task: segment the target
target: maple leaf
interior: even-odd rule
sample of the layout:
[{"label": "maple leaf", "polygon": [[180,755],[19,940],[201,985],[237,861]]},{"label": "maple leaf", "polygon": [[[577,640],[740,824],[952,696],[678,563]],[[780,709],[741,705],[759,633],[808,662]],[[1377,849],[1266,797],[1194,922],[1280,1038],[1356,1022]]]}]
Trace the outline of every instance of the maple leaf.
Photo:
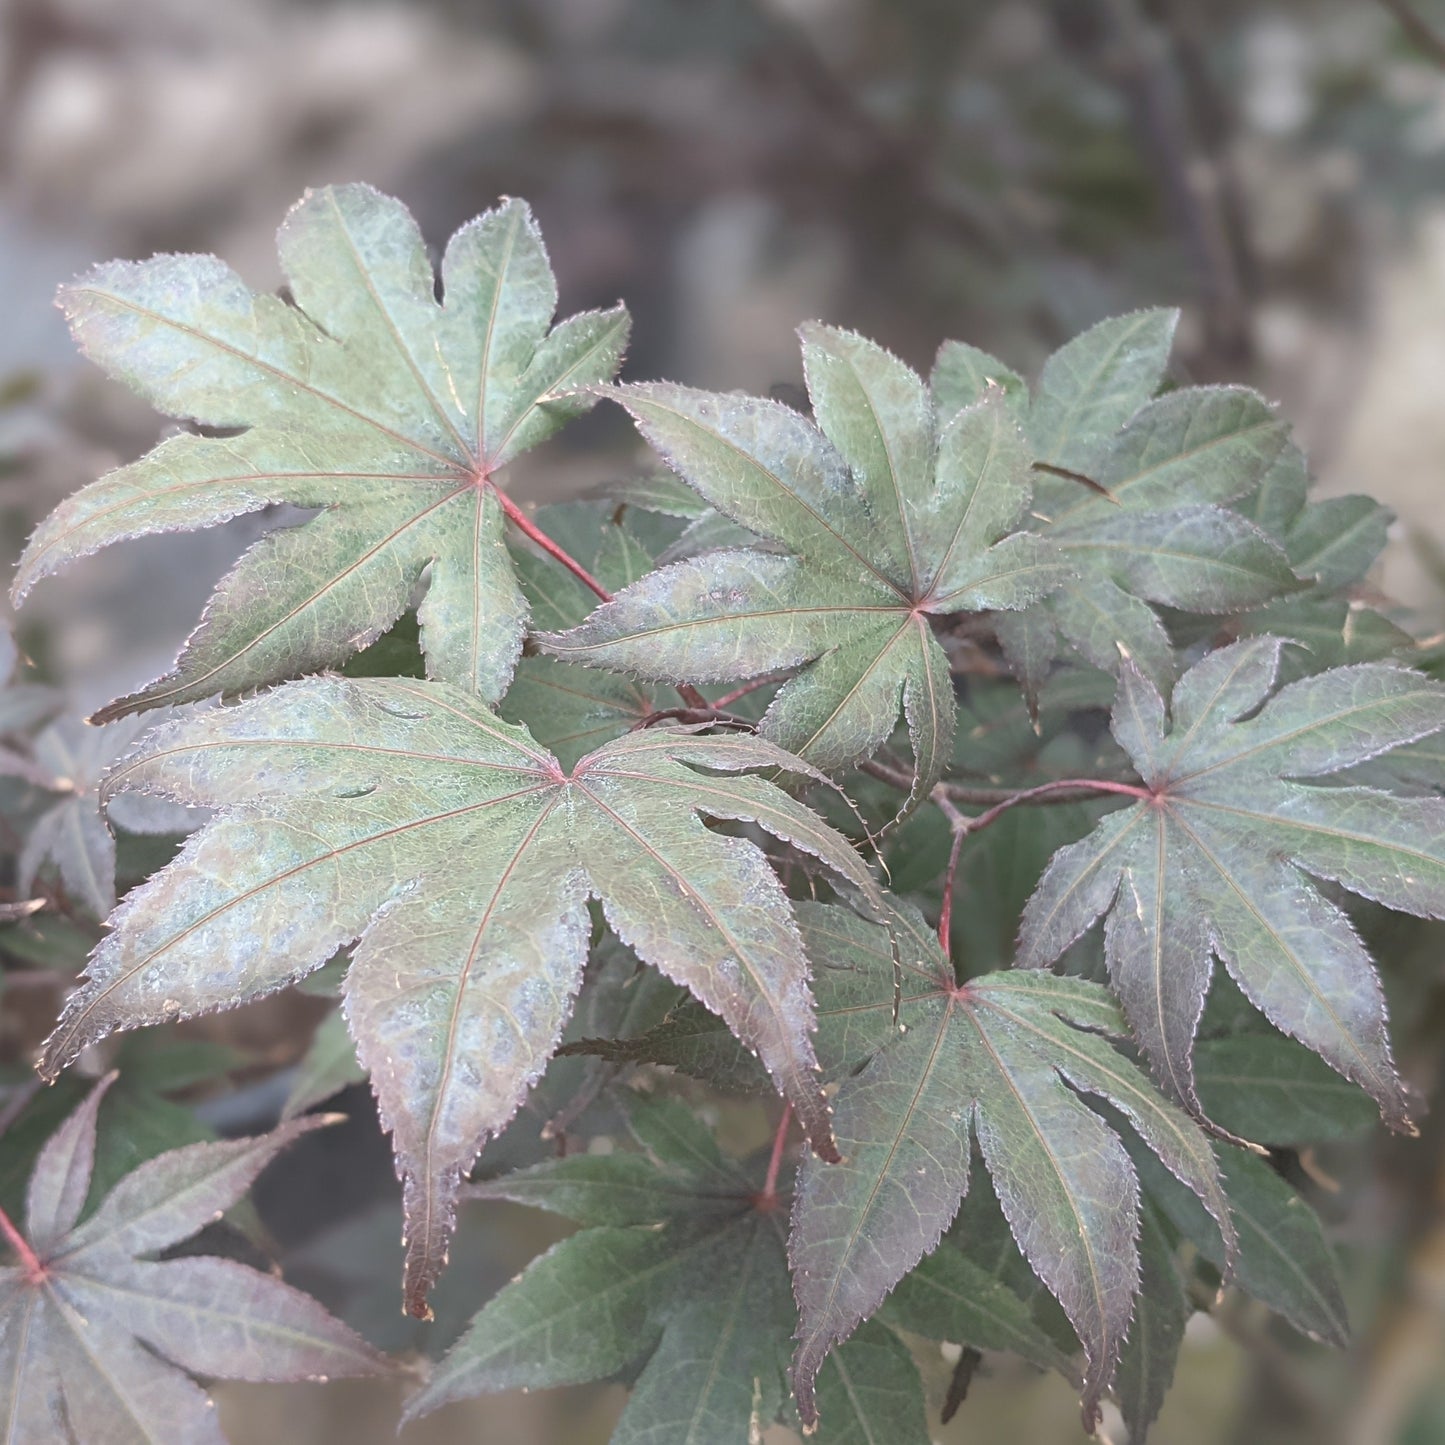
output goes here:
[{"label": "maple leaf", "polygon": [[[833,929],[853,937],[845,983],[850,999],[871,992],[873,1028],[894,997],[895,968],[903,970],[899,1028],[888,1033],[864,1068],[845,1077],[834,1100],[834,1131],[844,1162],[827,1166],[805,1160],[795,1201],[790,1251],[801,1318],[792,1380],[804,1423],[815,1415],[814,1378],[827,1352],[875,1310],[893,1286],[936,1246],[968,1189],[972,1137],[976,1137],[1004,1213],[1028,1264],[1061,1304],[1085,1350],[1083,1409],[1091,1423],[1115,1369],[1139,1286],[1137,1179],[1121,1138],[1084,1100],[1096,1096],[1121,1111],[1141,1139],[1208,1209],[1230,1254],[1235,1236],[1213,1153],[1203,1131],[1106,1040],[1128,1033],[1123,1016],[1107,990],[1085,980],[1013,970],[984,975],[962,984],[917,914],[898,908],[891,931],[834,907]],[[845,972],[820,968],[815,981],[822,1019],[830,1008],[829,986]],[[854,1045],[861,1010],[854,1004]]]},{"label": "maple leaf", "polygon": [[[785,1371],[797,1314],[789,1287],[782,1210],[765,1191],[764,1163],[729,1160],[687,1108],[675,1101],[635,1099],[628,1107],[629,1126],[647,1151],[552,1160],[471,1190],[473,1197],[510,1200],[557,1212],[585,1227],[547,1252],[486,1305],[405,1410],[413,1420],[447,1403],[492,1391],[573,1384],[624,1372],[633,1377],[630,1398],[612,1437],[613,1445],[701,1445],[755,1439],[782,1414],[786,1403]],[[901,1445],[927,1445],[917,1368],[897,1337],[881,1325],[868,1330],[819,1383],[829,1407],[818,1439],[828,1445],[883,1438]]]},{"label": "maple leaf", "polygon": [[44,787],[50,780],[47,769],[33,757],[28,747],[12,745],[11,740],[22,743],[35,727],[45,722],[59,710],[62,700],[58,691],[42,685],[16,682],[15,676],[22,657],[8,625],[0,623],[0,740],[0,776],[13,776]]},{"label": "maple leaf", "polygon": [[1190,1052],[1216,955],[1245,995],[1276,1025],[1372,1094],[1392,1128],[1410,1128],[1404,1095],[1390,1056],[1382,992],[1369,956],[1342,910],[1315,888],[1311,876],[1418,917],[1445,917],[1445,801],[1328,783],[1330,775],[1445,727],[1445,689],[1415,672],[1379,663],[1339,668],[1274,689],[1282,642],[1269,638],[1242,641],[1204,657],[1173,689],[1170,727],[1158,692],[1132,667],[1123,668],[1111,728],[1145,782],[1140,802],[1108,815],[1087,838],[1060,851],[1050,863],[1022,919],[1018,963],[1044,967],[1106,912],[1106,955],[1113,986],[1156,1073],[1179,1098],[1198,1110]]},{"label": "maple leaf", "polygon": [[511,199],[458,230],[442,259],[443,303],[420,232],[404,206],[364,185],[312,191],[292,210],[277,238],[291,302],[255,293],[214,256],[176,256],[103,264],[61,290],[60,301],[85,354],[166,413],[236,434],[178,436],[68,498],[35,532],[20,563],[13,592],[17,605],[38,580],[114,541],[153,533],[202,528],[282,502],[320,512],[303,526],[274,531],[249,550],[220,586],[171,674],[100,711],[101,721],[143,708],[233,693],[337,663],[384,632],[400,616],[425,571],[428,584],[418,612],[429,673],[497,701],[505,691],[522,639],[527,611],[504,546],[504,517],[516,508],[497,487],[497,471],[591,403],[591,397],[559,393],[615,373],[629,322],[623,308],[577,315],[549,331],[557,291],[539,232],[525,203]]},{"label": "maple leaf", "polygon": [[[98,789],[102,774],[135,739],[141,727],[135,718],[102,728],[90,727],[69,716],[50,724],[34,741],[33,752],[45,789],[60,796],[33,822],[17,863],[17,880],[22,891],[31,890],[40,871],[53,867],[73,901],[100,920],[116,905],[116,843],[99,806]],[[193,825],[182,810],[149,800],[136,799],[116,817],[134,832],[185,833]]]},{"label": "maple leaf", "polygon": [[1054,660],[1071,648],[1097,667],[1116,672],[1122,652],[1160,686],[1174,677],[1173,646],[1151,603],[1211,615],[1236,611],[1299,589],[1285,552],[1263,529],[1224,505],[1256,490],[1287,448],[1287,427],[1257,393],[1238,387],[1191,387],[1151,400],[1163,374],[1178,313],[1159,309],[1109,319],[1073,339],[1046,362],[1031,402],[1026,384],[995,359],[958,343],[945,343],[934,370],[934,390],[960,405],[976,400],[990,379],[1000,385],[1027,435],[1033,460],[1043,470],[1034,487],[1034,529],[1057,547],[1071,569],[1064,586],[1021,613],[997,619],[999,640],[1031,695],[1036,695]]},{"label": "maple leaf", "polygon": [[574,629],[538,639],[555,656],[662,680],[704,682],[753,677],[808,664],[779,691],[762,720],[762,734],[823,770],[839,769],[873,753],[893,731],[902,705],[916,757],[915,801],[935,781],[951,751],[956,709],[948,659],[933,635],[930,620],[964,611],[1023,607],[1059,584],[1067,573],[1054,549],[1018,528],[1030,499],[1029,452],[1000,393],[939,422],[930,389],[910,368],[873,343],[851,333],[811,323],[802,329],[804,362],[817,425],[777,402],[704,392],[664,383],[595,389],[623,404],[661,456],[722,515],[788,550],[732,547],[675,562],[625,589]]},{"label": "maple leaf", "polygon": [[192,837],[177,859],[125,899],[45,1048],[41,1069],[49,1077],[108,1032],[230,1006],[299,979],[359,937],[343,990],[348,1023],[396,1146],[407,1217],[406,1304],[416,1314],[444,1262],[458,1184],[486,1138],[504,1127],[556,1048],[583,974],[591,928],[586,899],[597,895],[617,936],[708,1005],[759,1055],[821,1152],[834,1153],[809,1035],[813,1017],[806,959],[787,896],[755,843],[709,832],[700,817],[751,822],[819,859],[873,899],[878,889],[850,845],[803,805],[747,769],[807,766],[753,736],[704,737],[674,729],[630,733],[581,759],[569,774],[522,729],[499,720],[474,695],[446,683],[329,677],[302,680],[238,704],[158,727],[109,777],[104,791],[137,790],[223,811]]},{"label": "maple leaf", "polygon": [[329,1122],[323,1118],[297,1122],[260,1137],[191,1145],[152,1158],[119,1181],[88,1218],[81,1220],[96,1153],[96,1117],[112,1074],[58,1128],[38,1157],[29,1185],[24,1235],[7,1218],[5,1234],[18,1263],[0,1269],[0,1371],[9,1388],[0,1396],[0,1431],[8,1441],[35,1442],[70,1439],[144,1445],[223,1442],[213,1404],[187,1374],[257,1381],[317,1380],[388,1373],[390,1363],[307,1295],[236,1261],[206,1256],[157,1261],[149,1258],[189,1238],[236,1202],[274,1156],[302,1133]]}]

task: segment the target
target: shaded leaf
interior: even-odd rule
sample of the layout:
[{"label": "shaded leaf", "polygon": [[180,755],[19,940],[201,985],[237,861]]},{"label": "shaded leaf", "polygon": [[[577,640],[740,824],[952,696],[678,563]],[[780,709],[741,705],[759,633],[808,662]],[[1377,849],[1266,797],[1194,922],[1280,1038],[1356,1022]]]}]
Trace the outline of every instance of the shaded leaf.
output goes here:
[{"label": "shaded leaf", "polygon": [[[1348,1317],[1334,1256],[1325,1240],[1318,1216],[1293,1188],[1264,1161],[1241,1149],[1220,1145],[1220,1163],[1238,1234],[1238,1249],[1233,1262],[1232,1279],[1237,1286],[1275,1310],[1308,1336],[1342,1347],[1350,1342]],[[1219,1245],[1195,1199],[1142,1157],[1138,1162],[1149,1191],[1180,1232],[1217,1266],[1223,1263]]]},{"label": "shaded leaf", "polygon": [[[805,1423],[813,1410],[813,1381],[822,1360],[938,1242],[967,1191],[972,1137],[976,1135],[996,1192],[1025,1258],[1061,1304],[1085,1347],[1084,1411],[1091,1420],[1114,1371],[1138,1287],[1136,1181],[1123,1143],[1081,1096],[1095,1096],[1116,1106],[1167,1167],[1204,1202],[1229,1248],[1234,1235],[1209,1143],[1187,1116],[1160,1096],[1142,1073],[1105,1040],[1125,1033],[1124,1020],[1107,991],[1087,981],[1014,971],[987,975],[957,987],[951,967],[914,918],[899,915],[896,962],[922,995],[904,999],[900,1032],[842,1084],[835,1099],[834,1129],[845,1162],[827,1167],[805,1161],[796,1198],[790,1250],[802,1319],[793,1382]],[[875,935],[870,978],[878,1003],[892,1002],[894,951],[886,929],[858,922]],[[833,973],[819,971],[814,985],[825,1012]]]},{"label": "shaded leaf", "polygon": [[1107,911],[1106,949],[1111,979],[1141,1044],[1161,1078],[1178,1097],[1198,1109],[1191,1062],[1192,1044],[1216,954],[1247,997],[1276,1025],[1372,1094],[1392,1127],[1409,1128],[1406,1102],[1389,1053],[1383,997],[1370,959],[1346,917],[1304,874],[1330,881],[1396,909],[1427,917],[1445,916],[1445,804],[1434,798],[1405,798],[1362,787],[1313,786],[1299,779],[1322,778],[1445,727],[1445,690],[1418,674],[1381,664],[1341,668],[1290,684],[1271,697],[1282,644],[1276,639],[1254,639],[1209,654],[1174,687],[1170,729],[1159,694],[1131,667],[1122,672],[1112,729],[1144,780],[1147,798],[1107,817],[1089,837],[1058,852],[1024,913],[1018,960],[1025,966],[1045,966]]},{"label": "shaded leaf", "polygon": [[[411,1420],[450,1402],[493,1391],[577,1383],[627,1370],[636,1373],[630,1397],[612,1438],[615,1445],[704,1445],[755,1438],[778,1417],[785,1399],[783,1375],[795,1314],[789,1291],[780,1214],[770,1205],[758,1205],[762,1168],[744,1168],[718,1154],[706,1132],[680,1118],[678,1104],[658,1110],[641,1101],[633,1106],[634,1124],[642,1138],[665,1139],[665,1155],[610,1154],[584,1161],[562,1160],[538,1166],[514,1186],[502,1180],[491,1190],[580,1219],[587,1227],[541,1256],[485,1306],[405,1411]],[[871,1409],[900,1407],[892,1380],[870,1382]],[[628,1218],[631,1224],[596,1224],[606,1218]]]},{"label": "shaded leaf", "polygon": [[1141,1271],[1140,1292],[1129,1334],[1123,1348],[1113,1391],[1127,1427],[1131,1445],[1142,1445],[1161,1409],[1173,1379],[1190,1309],[1173,1255],[1171,1239],[1150,1201],[1141,1208],[1139,1246]]},{"label": "shaded leaf", "polygon": [[418,612],[429,674],[496,700],[505,692],[522,639],[526,610],[507,555],[497,471],[591,403],[570,389],[611,377],[625,345],[628,321],[623,309],[575,316],[549,331],[557,291],[538,229],[523,201],[508,201],[458,230],[441,261],[443,303],[420,232],[404,206],[364,185],[311,191],[291,212],[277,237],[291,302],[255,293],[214,256],[173,256],[103,264],[61,290],[61,302],[78,342],[90,358],[165,413],[236,434],[174,436],[147,456],[81,490],[41,525],[26,548],[14,586],[17,603],[38,580],[116,540],[205,527],[282,502],[320,512],[312,521],[263,537],[222,582],[171,674],[101,711],[100,717],[242,690],[336,664],[386,631],[406,607],[424,572],[429,580]]},{"label": "shaded leaf", "polygon": [[32,1256],[0,1270],[0,1365],[8,1388],[0,1398],[0,1422],[7,1440],[26,1441],[73,1439],[170,1445],[173,1441],[221,1442],[213,1406],[188,1374],[247,1380],[297,1380],[384,1374],[390,1367],[385,1359],[307,1295],[234,1261],[199,1256],[156,1262],[144,1257],[181,1242],[237,1201],[280,1149],[323,1120],[288,1125],[264,1137],[190,1146],[154,1158],[120,1181],[87,1222],[75,1228],[94,1158],[96,1108],[107,1085],[103,1084],[61,1125],[38,1159],[30,1186],[26,1241]]},{"label": "shaded leaf", "polygon": [[808,1034],[813,1017],[806,959],[786,895],[755,844],[709,832],[701,817],[747,821],[811,854],[876,899],[876,885],[849,845],[810,811],[748,769],[804,766],[761,739],[659,729],[630,734],[583,758],[569,774],[523,730],[502,722],[464,690],[427,681],[315,678],[156,729],[108,778],[107,793],[139,789],[225,811],[189,841],[179,858],[126,899],[45,1048],[42,1067],[51,1077],[90,1043],[120,1029],[222,1008],[298,979],[359,937],[343,991],[347,1020],[395,1144],[408,1207],[407,1306],[418,1314],[444,1261],[458,1182],[488,1137],[506,1124],[556,1048],[580,983],[591,934],[586,899],[598,895],[614,932],[639,955],[713,1007],[761,1058],[823,1153],[834,1152]]}]

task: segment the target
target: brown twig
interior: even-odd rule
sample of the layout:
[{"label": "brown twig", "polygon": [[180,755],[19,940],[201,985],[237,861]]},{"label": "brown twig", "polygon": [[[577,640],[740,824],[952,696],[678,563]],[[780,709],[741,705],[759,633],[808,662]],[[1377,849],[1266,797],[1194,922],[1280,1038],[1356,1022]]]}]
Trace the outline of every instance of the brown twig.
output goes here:
[{"label": "brown twig", "polygon": [[1380,0],[1381,4],[1389,10],[1412,41],[1437,65],[1445,69],[1445,39],[1414,7],[1408,0]]}]

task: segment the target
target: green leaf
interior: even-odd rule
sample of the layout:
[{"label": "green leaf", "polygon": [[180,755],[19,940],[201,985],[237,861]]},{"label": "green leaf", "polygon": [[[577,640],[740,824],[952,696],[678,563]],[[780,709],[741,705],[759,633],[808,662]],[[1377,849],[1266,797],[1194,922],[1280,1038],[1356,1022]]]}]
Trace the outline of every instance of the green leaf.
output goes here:
[{"label": "green leaf", "polygon": [[1272,1145],[1304,1144],[1352,1135],[1368,1126],[1377,1113],[1368,1095],[1333,1071],[1314,1054],[1280,1034],[1273,1031],[1199,1040],[1195,1048],[1195,1082],[1207,1116],[1236,1136]]},{"label": "green leaf", "polygon": [[[636,1106],[633,1121],[641,1134],[664,1140],[667,1157],[621,1154],[540,1164],[519,1181],[501,1181],[489,1190],[567,1214],[588,1226],[541,1257],[487,1304],[406,1409],[405,1419],[415,1419],[453,1401],[496,1390],[569,1384],[635,1370],[631,1396],[612,1438],[615,1445],[703,1445],[756,1438],[778,1417],[784,1402],[783,1373],[796,1316],[789,1290],[780,1215],[774,1202],[760,1202],[761,1169],[743,1168],[719,1155],[705,1131],[680,1116],[680,1106],[652,1108]],[[906,1402],[896,1398],[898,1372],[894,1361],[891,1375],[870,1374],[863,1393],[873,1414],[886,1407],[894,1419],[907,1420]],[[637,1224],[598,1223],[607,1218],[634,1218]]]},{"label": "green leaf", "polygon": [[118,1183],[88,1222],[75,1227],[92,1179],[98,1106],[111,1080],[103,1081],[58,1129],[36,1161],[28,1196],[26,1244],[33,1257],[0,1270],[0,1368],[8,1386],[0,1400],[0,1426],[10,1441],[103,1440],[121,1445],[170,1445],[173,1441],[223,1442],[212,1403],[188,1376],[277,1381],[387,1374],[389,1362],[308,1296],[235,1260],[190,1256],[158,1262],[145,1258],[183,1241],[237,1201],[268,1162],[296,1137],[326,1121],[294,1122],[264,1137],[194,1145],[152,1158]]},{"label": "green leaf", "polygon": [[[955,984],[951,967],[913,919],[897,923],[897,964],[910,980],[900,1012],[901,1029],[861,1070],[844,1080],[834,1101],[834,1130],[845,1162],[825,1167],[809,1159],[800,1176],[790,1248],[801,1319],[793,1382],[804,1422],[813,1416],[813,1381],[826,1352],[876,1309],[886,1293],[938,1243],[968,1189],[971,1137],[976,1136],[1004,1212],[1029,1265],[1059,1301],[1085,1347],[1084,1410],[1090,1420],[1113,1374],[1138,1289],[1136,1178],[1120,1139],[1080,1096],[1095,1096],[1120,1109],[1149,1148],[1204,1202],[1230,1249],[1234,1234],[1209,1143],[1191,1119],[1157,1093],[1144,1074],[1105,1040],[1125,1033],[1124,1019],[1106,990],[1082,980],[1010,971]],[[878,1005],[892,1004],[895,944],[883,927],[863,924],[875,934],[870,979]],[[824,1011],[831,974],[820,972],[814,984]]]},{"label": "green leaf", "polygon": [[301,1061],[282,1109],[282,1119],[297,1117],[345,1089],[366,1080],[366,1072],[360,1067],[342,1012],[336,1008],[321,1020]]},{"label": "green leaf", "polygon": [[[1238,1249],[1232,1265],[1232,1282],[1279,1313],[1308,1336],[1341,1347],[1349,1344],[1350,1332],[1337,1266],[1315,1212],[1266,1162],[1243,1150],[1222,1144],[1219,1158],[1238,1234]],[[1177,1228],[1217,1267],[1225,1264],[1217,1241],[1195,1199],[1142,1157],[1138,1162],[1149,1191]]]},{"label": "green leaf", "polygon": [[[47,789],[61,796],[32,825],[18,861],[18,883],[23,894],[31,891],[38,874],[54,869],[70,899],[93,917],[104,920],[116,903],[116,842],[98,806],[98,789],[103,773],[134,740],[141,728],[133,721],[102,728],[87,726],[70,717],[53,723],[35,740],[34,753]],[[145,810],[128,814],[125,820],[134,831],[186,832],[193,825],[181,809],[142,800]]]},{"label": "green leaf", "polygon": [[1057,853],[1024,914],[1018,962],[1032,968],[1046,965],[1107,911],[1106,949],[1111,979],[1142,1047],[1169,1089],[1196,1110],[1200,1107],[1192,1075],[1191,1050],[1214,956],[1221,958],[1241,990],[1277,1026],[1370,1093],[1393,1128],[1409,1128],[1406,1101],[1389,1054],[1383,998],[1370,958],[1346,917],[1305,875],[1329,881],[1393,908],[1425,917],[1445,917],[1445,803],[1358,787],[1312,785],[1298,780],[1325,777],[1445,727],[1445,689],[1415,673],[1381,664],[1342,668],[1292,683],[1271,696],[1281,651],[1279,639],[1253,639],[1213,652],[1186,674],[1173,691],[1172,728],[1166,728],[1161,697],[1132,667],[1122,671],[1112,730],[1145,781],[1142,801],[1108,816],[1088,838]]},{"label": "green leaf", "polygon": [[612,928],[636,953],[712,1007],[762,1059],[821,1152],[834,1152],[808,1033],[813,1019],[806,960],[788,900],[758,846],[709,832],[701,817],[747,821],[811,854],[876,900],[876,885],[849,845],[806,808],[748,770],[806,767],[761,739],[660,729],[630,734],[583,758],[569,774],[523,730],[500,721],[472,695],[451,685],[405,680],[317,678],[157,728],[110,776],[106,791],[140,790],[223,811],[192,838],[177,860],[126,899],[46,1046],[42,1066],[49,1077],[110,1031],[223,1008],[297,980],[359,937],[343,993],[348,1023],[396,1146],[408,1217],[407,1304],[417,1314],[444,1261],[458,1182],[488,1137],[505,1126],[557,1047],[582,978],[589,942],[588,896],[599,897]]},{"label": "green leaf", "polygon": [[812,1438],[822,1445],[930,1445],[931,1438],[924,1412],[922,1386],[918,1370],[906,1346],[886,1327],[869,1321],[825,1361],[818,1380],[819,1425]]},{"label": "green leaf", "polygon": [[1173,1381],[1177,1361],[1191,1310],[1175,1263],[1170,1235],[1148,1200],[1141,1210],[1139,1246],[1141,1269],[1140,1292],[1128,1338],[1121,1354],[1114,1390],[1132,1445],[1142,1445]]},{"label": "green leaf", "polygon": [[839,769],[870,755],[892,734],[902,709],[916,756],[915,802],[937,778],[952,749],[955,707],[948,660],[931,632],[930,619],[959,612],[1023,607],[1061,583],[1065,574],[1052,550],[1018,528],[1030,498],[1029,458],[1015,417],[998,391],[936,428],[934,402],[922,379],[883,349],[851,333],[812,324],[802,329],[805,366],[818,426],[778,403],[706,393],[664,384],[604,389],[631,412],[641,431],[670,465],[727,518],[788,551],[733,547],[676,562],[625,589],[576,628],[539,639],[553,655],[659,680],[705,682],[747,678],[802,666],[803,670],[780,690],[762,721],[763,734],[822,769]]},{"label": "green leaf", "polygon": [[[639,724],[660,706],[653,689],[633,679],[538,654],[520,658],[514,680],[500,708],[503,718],[527,726],[537,740],[569,767],[587,752]],[[538,516],[539,525],[610,590],[619,590],[646,574],[653,562],[650,550],[612,510],[574,504],[544,509]],[[581,622],[597,600],[579,581],[531,551],[516,558],[518,574],[532,610],[533,625],[562,629]]]},{"label": "green leaf", "polygon": [[202,528],[281,502],[319,511],[311,521],[264,537],[223,581],[171,674],[98,713],[102,720],[143,708],[228,694],[336,664],[386,631],[406,607],[424,572],[428,579],[419,613],[428,673],[496,701],[506,692],[527,614],[504,544],[504,506],[497,471],[592,402],[571,389],[611,377],[625,345],[629,319],[622,309],[576,316],[549,331],[557,292],[538,228],[524,202],[508,201],[458,230],[442,259],[443,304],[421,234],[404,206],[364,185],[311,191],[291,212],[277,237],[291,302],[253,292],[214,256],[173,256],[101,265],[61,290],[61,303],[85,354],[164,412],[236,435],[176,435],[141,460],[88,486],[64,503],[31,537],[14,585],[17,604],[37,581],[115,541],[153,533]]},{"label": "green leaf", "polygon": [[986,1267],[947,1238],[900,1281],[881,1308],[880,1317],[901,1328],[934,1339],[946,1340],[979,1348],[1011,1352],[1044,1369],[1054,1369],[1077,1385],[1077,1374],[1068,1355],[1036,1321],[1029,1302],[995,1271]]},{"label": "green leaf", "polygon": [[1140,311],[1104,320],[1067,343],[1050,357],[1042,370],[1028,425],[1030,438],[1040,459],[1081,472],[1088,472],[1125,422],[1153,396],[1163,378],[1179,314],[1170,308]]},{"label": "green leaf", "polygon": [[1041,533],[1064,553],[1074,576],[1059,592],[1036,607],[1037,617],[1008,621],[999,636],[1021,679],[1036,694],[1053,658],[1067,652],[1060,639],[1094,666],[1115,672],[1126,657],[1159,687],[1173,680],[1173,649],[1153,607],[1161,605],[1198,613],[1230,613],[1254,607],[1301,587],[1284,549],[1259,526],[1224,505],[1255,489],[1287,445],[1287,429],[1260,396],[1243,388],[1203,387],[1177,390],[1142,406],[1120,431],[1090,447],[1088,466],[1068,462],[1107,491],[1107,498],[1068,480],[1049,478],[1038,485],[1035,503]]}]

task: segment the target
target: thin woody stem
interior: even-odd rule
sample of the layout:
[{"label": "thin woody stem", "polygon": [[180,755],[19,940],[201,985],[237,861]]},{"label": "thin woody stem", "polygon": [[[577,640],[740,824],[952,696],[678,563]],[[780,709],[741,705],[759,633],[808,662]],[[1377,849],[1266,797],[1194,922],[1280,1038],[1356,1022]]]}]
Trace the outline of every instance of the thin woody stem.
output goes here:
[{"label": "thin woody stem", "polygon": [[949,953],[949,941],[956,877],[963,841],[989,825],[1005,812],[1017,806],[1046,801],[1060,801],[1060,794],[1075,797],[1101,793],[1130,796],[1142,800],[1151,800],[1155,795],[1143,786],[1106,780],[1062,779],[1008,795],[974,817],[963,813],[955,804],[948,785],[937,784],[929,796],[949,821],[952,832],[952,843],[945,873],[938,929],[939,943],[945,953]]},{"label": "thin woody stem", "polygon": [[771,673],[755,679],[738,687],[718,698],[711,704],[714,708],[723,709],[750,693],[770,684],[783,680],[789,674],[783,673]]},{"label": "thin woody stem", "polygon": [[40,1284],[46,1276],[46,1268],[4,1209],[0,1207],[0,1233],[8,1243],[18,1258],[20,1265],[30,1283]]},{"label": "thin woody stem", "polygon": [[757,1206],[765,1211],[774,1207],[777,1201],[777,1185],[786,1144],[786,1140],[793,1113],[792,1105],[786,1101],[774,1137],[771,1154],[762,1192],[757,1199]]},{"label": "thin woody stem", "polygon": [[1072,779],[1061,779],[1019,792],[1001,800],[978,815],[964,818],[962,825],[955,825],[957,831],[973,834],[988,826],[1005,812],[1017,806],[1046,801],[1062,801],[1057,795],[1068,794],[1070,801],[1093,794],[1109,794],[1126,796],[1143,801],[1152,801],[1156,796],[1148,787],[1110,780]]},{"label": "thin woody stem", "polygon": [[[613,596],[587,569],[556,542],[539,528],[513,500],[498,488],[492,487],[493,491],[507,519],[548,555],[569,571],[604,603],[612,601]],[[705,709],[708,705],[702,694],[689,684],[678,684],[676,690],[683,701],[691,708]]]},{"label": "thin woody stem", "polygon": [[503,492],[493,486],[493,491],[507,519],[540,548],[569,571],[603,602],[610,602],[613,595],[585,569],[581,564],[545,533]]}]

